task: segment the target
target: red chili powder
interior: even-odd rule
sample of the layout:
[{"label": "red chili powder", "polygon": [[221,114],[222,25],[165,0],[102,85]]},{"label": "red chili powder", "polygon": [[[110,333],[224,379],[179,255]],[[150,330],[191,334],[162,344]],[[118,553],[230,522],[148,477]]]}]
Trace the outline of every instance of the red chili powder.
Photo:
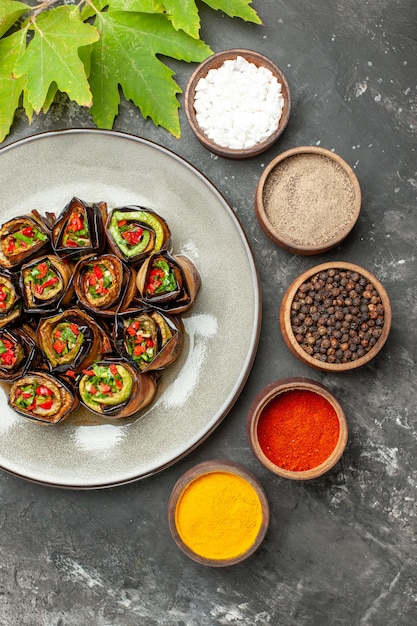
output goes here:
[{"label": "red chili powder", "polygon": [[335,410],[325,398],[315,392],[307,390],[289,390],[278,395],[264,407],[259,418],[257,432],[260,446],[266,457],[276,465],[284,469],[294,471],[302,471],[315,468],[327,459],[333,451],[338,441],[340,428],[339,421]]}]

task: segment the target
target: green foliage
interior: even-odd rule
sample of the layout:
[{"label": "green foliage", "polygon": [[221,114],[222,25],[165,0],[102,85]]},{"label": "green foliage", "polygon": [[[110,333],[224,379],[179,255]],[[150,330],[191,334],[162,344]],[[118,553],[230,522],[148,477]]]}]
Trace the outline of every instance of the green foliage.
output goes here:
[{"label": "green foliage", "polygon": [[[121,94],[137,106],[144,118],[150,118],[156,126],[161,126],[176,137],[180,137],[179,104],[177,96],[182,91],[173,78],[174,72],[160,59],[158,55],[186,62],[201,62],[213,52],[200,38],[200,14],[195,0],[81,0],[79,4],[54,5],[60,0],[46,0],[35,6],[13,0],[0,0],[0,143],[10,131],[17,109],[22,106],[30,122],[39,111],[47,113],[58,92],[65,92],[69,98],[81,106],[89,107],[95,124],[101,128],[112,128],[119,110]],[[252,0],[203,0],[209,7],[245,21],[260,24],[260,18],[250,6]]]},{"label": "green foliage", "polygon": [[4,35],[24,13],[26,13],[28,9],[28,5],[12,0],[0,0],[0,37]]}]

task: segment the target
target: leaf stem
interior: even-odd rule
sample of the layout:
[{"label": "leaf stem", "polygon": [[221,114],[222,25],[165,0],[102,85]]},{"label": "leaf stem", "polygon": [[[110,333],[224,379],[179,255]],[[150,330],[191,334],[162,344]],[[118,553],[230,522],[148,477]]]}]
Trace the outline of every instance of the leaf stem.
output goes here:
[{"label": "leaf stem", "polygon": [[52,5],[58,2],[60,0],[45,0],[39,4],[35,9],[32,15],[31,20],[35,19],[37,15],[39,15],[42,11],[46,10]]}]

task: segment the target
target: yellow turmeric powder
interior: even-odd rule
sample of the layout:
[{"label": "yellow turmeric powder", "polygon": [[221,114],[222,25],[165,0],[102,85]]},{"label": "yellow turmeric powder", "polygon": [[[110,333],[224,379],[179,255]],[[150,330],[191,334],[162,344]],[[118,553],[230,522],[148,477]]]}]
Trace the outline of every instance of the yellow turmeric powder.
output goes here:
[{"label": "yellow turmeric powder", "polygon": [[175,521],[178,533],[181,539],[193,552],[201,557],[213,560],[232,559],[246,552],[255,542],[262,526],[262,506],[258,495],[254,488],[248,481],[234,473],[220,471],[204,474],[195,479],[184,489],[177,503],[175,514]]}]

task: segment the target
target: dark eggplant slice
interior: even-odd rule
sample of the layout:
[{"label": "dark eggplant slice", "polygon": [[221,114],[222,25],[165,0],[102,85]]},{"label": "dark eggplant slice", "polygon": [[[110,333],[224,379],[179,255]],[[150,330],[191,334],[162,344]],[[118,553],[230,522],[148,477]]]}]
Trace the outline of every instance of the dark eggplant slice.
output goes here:
[{"label": "dark eggplant slice", "polygon": [[61,259],[55,255],[48,255],[43,257],[39,257],[22,266],[20,274],[20,286],[23,297],[23,304],[24,310],[28,313],[37,313],[42,314],[55,312],[61,307],[69,305],[73,298],[74,290],[72,285],[73,265],[70,263]]},{"label": "dark eggplant slice", "polygon": [[84,256],[92,254],[100,254],[106,245],[105,224],[107,216],[107,204],[103,202],[89,204],[74,196],[51,226],[51,237],[53,250],[60,258],[77,260]]},{"label": "dark eggplant slice", "polygon": [[168,249],[171,241],[171,233],[166,221],[154,211],[137,206],[127,206],[111,210],[106,223],[106,234],[109,245],[113,252],[127,263],[137,264],[152,252],[164,249]]},{"label": "dark eggplant slice", "polygon": [[0,329],[11,323],[19,320],[22,312],[22,300],[18,283],[18,276],[6,270],[2,270],[0,273]]},{"label": "dark eggplant slice", "polygon": [[15,381],[10,390],[8,403],[10,407],[20,414],[33,421],[45,424],[56,424],[60,422],[79,406],[79,400],[70,381],[40,370],[29,370],[20,378]]},{"label": "dark eggplant slice", "polygon": [[70,371],[76,374],[88,367],[93,363],[112,351],[111,341],[106,333],[90,315],[75,306],[51,317],[41,319],[37,330],[39,345],[46,358],[51,371],[62,373]]},{"label": "dark eggplant slice", "polygon": [[0,330],[0,380],[4,382],[11,383],[24,375],[27,370],[38,365],[40,358],[40,353],[37,346],[36,339],[36,335],[32,328],[27,325],[17,328],[5,328]]},{"label": "dark eggplant slice", "polygon": [[38,255],[50,247],[50,240],[49,233],[45,225],[41,220],[37,219],[35,213],[31,215],[20,216],[12,219],[3,224],[0,229],[0,266],[7,269],[15,269],[36,255]]},{"label": "dark eggplant slice", "polygon": [[78,392],[82,403],[93,412],[104,417],[113,418],[124,418],[129,417],[143,409],[151,403],[155,395],[157,387],[157,379],[151,374],[139,374],[127,361],[117,360],[96,362],[89,368],[83,371],[83,375],[78,379]]},{"label": "dark eggplant slice", "polygon": [[154,370],[160,370],[174,363],[181,353],[184,342],[184,327],[181,318],[167,315],[155,309],[146,308],[131,310],[116,316],[115,331],[115,342],[116,348],[120,355],[130,361],[136,369],[142,372]]},{"label": "dark eggplant slice", "polygon": [[166,250],[159,253],[154,253],[145,260],[139,269],[137,275],[137,287],[142,301],[151,307],[174,314],[186,312],[192,305],[201,285],[201,277],[196,267],[190,259],[183,255],[173,255]]},{"label": "dark eggplant slice", "polygon": [[76,266],[74,273],[74,285],[76,296],[80,305],[96,315],[113,316],[119,311],[129,306],[136,293],[136,271],[123,263],[120,258],[112,254],[94,255],[80,260]]}]

